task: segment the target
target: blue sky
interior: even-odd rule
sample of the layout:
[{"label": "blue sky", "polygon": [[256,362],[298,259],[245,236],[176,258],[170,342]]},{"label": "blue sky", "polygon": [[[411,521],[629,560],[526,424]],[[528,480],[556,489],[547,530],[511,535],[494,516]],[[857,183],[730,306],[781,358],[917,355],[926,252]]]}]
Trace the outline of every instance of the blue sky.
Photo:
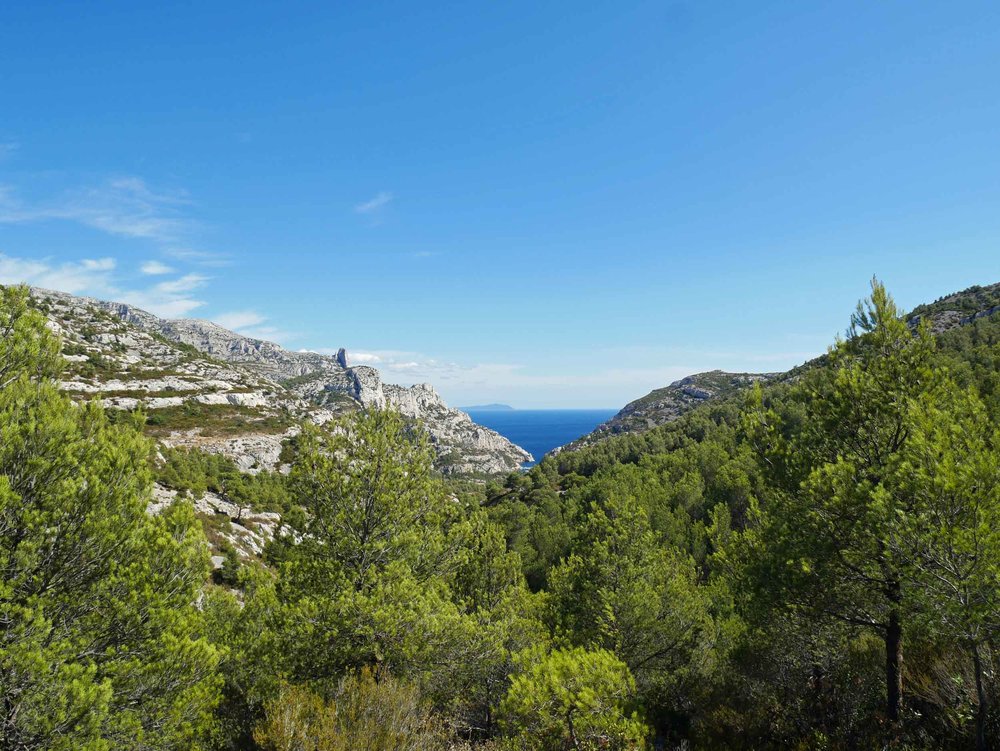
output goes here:
[{"label": "blue sky", "polygon": [[994,3],[544,2],[51,3],[13,0],[0,9],[0,282],[18,280],[133,302],[164,315],[209,318],[296,349],[349,349],[355,361],[376,364],[392,382],[431,381],[454,405],[499,400],[521,407],[614,407],[692,371],[784,369],[825,350],[876,273],[905,308],[976,283],[1000,282],[1000,6]]}]

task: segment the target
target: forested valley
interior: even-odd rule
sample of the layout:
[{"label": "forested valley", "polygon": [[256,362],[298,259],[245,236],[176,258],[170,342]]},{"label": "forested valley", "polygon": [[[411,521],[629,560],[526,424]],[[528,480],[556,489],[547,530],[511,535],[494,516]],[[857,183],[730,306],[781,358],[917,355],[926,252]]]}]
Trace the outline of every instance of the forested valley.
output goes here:
[{"label": "forested valley", "polygon": [[[394,411],[369,409],[325,426],[308,425],[285,447],[291,471],[245,475],[219,456],[159,448],[140,431],[143,415],[105,410],[98,401],[77,404],[60,390],[61,346],[23,288],[3,287],[0,312],[0,751],[209,750],[313,751],[462,749],[540,751],[571,749],[987,749],[995,746],[1000,727],[997,636],[1000,628],[1000,314],[981,315],[938,333],[920,316],[905,317],[877,280],[827,354],[773,381],[695,409],[666,425],[549,456],[530,470],[487,483],[447,478],[434,472],[427,436]],[[209,564],[211,529],[188,502],[207,489],[281,515],[282,527],[258,559],[227,550],[218,571]],[[154,514],[147,511],[154,480],[183,493],[182,500]]]}]

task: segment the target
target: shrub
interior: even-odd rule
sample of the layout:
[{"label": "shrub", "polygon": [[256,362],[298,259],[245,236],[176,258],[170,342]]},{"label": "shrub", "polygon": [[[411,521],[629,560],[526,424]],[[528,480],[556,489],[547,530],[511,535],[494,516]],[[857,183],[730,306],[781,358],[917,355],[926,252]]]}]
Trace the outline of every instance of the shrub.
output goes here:
[{"label": "shrub", "polygon": [[578,648],[555,650],[541,658],[534,649],[522,656],[525,667],[522,673],[514,677],[510,689],[501,706],[502,723],[511,737],[512,746],[519,751],[558,751],[562,749],[612,750],[643,749],[649,731],[636,712],[628,711],[635,694],[635,683],[626,665],[611,652],[604,650],[589,650]]},{"label": "shrub", "polygon": [[360,748],[369,751],[444,751],[447,747],[443,730],[414,685],[400,682],[387,675],[376,678],[375,673],[366,668],[359,673],[349,675],[341,681],[332,700],[328,702],[303,686],[286,686],[277,697],[266,705],[264,720],[253,733],[255,741],[269,751],[352,751]]}]

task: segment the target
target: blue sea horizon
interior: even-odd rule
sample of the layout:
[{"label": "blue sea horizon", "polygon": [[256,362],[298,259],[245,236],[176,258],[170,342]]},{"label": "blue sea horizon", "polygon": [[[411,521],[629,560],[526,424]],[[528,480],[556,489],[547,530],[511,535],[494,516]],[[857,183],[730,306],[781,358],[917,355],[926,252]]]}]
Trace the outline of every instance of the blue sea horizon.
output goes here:
[{"label": "blue sea horizon", "polygon": [[566,409],[500,410],[491,409],[487,410],[467,410],[470,417],[477,423],[494,430],[531,453],[536,461],[523,465],[529,467],[541,460],[544,455],[553,449],[567,444],[587,434],[617,413],[618,409]]}]

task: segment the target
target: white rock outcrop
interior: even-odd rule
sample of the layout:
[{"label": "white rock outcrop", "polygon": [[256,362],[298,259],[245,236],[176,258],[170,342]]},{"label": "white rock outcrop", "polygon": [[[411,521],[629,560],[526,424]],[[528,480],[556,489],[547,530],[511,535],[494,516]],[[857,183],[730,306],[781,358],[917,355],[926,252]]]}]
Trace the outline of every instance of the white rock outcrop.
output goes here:
[{"label": "white rock outcrop", "polygon": [[51,328],[62,336],[69,366],[62,387],[78,398],[102,397],[107,407],[126,410],[145,409],[163,442],[174,446],[193,446],[230,455],[245,472],[276,467],[282,444],[292,426],[305,420],[324,423],[349,410],[392,407],[425,427],[437,454],[439,468],[446,473],[499,474],[518,469],[531,455],[496,432],[475,424],[464,412],[449,408],[429,384],[402,387],[383,383],[379,371],[367,366],[350,367],[348,353],[342,348],[334,357],[312,352],[291,352],[274,343],[240,335],[205,320],[164,320],[133,306],[34,288],[33,297],[49,316]]}]

